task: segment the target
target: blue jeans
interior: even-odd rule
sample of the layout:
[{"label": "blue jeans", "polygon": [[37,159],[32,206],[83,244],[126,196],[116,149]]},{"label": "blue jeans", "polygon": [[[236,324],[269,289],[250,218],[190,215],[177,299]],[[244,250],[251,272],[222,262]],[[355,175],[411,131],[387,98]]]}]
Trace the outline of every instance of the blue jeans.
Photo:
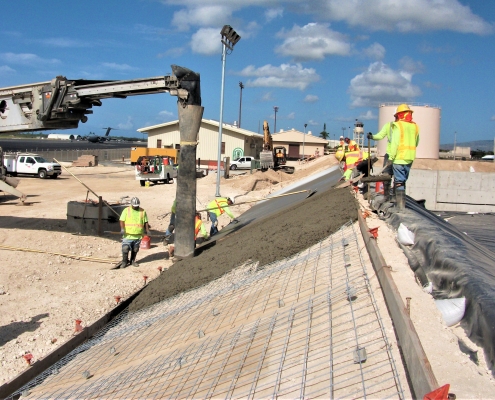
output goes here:
[{"label": "blue jeans", "polygon": [[394,182],[395,190],[398,191],[405,191],[405,185],[408,178],[412,164],[413,163],[404,165],[400,164],[395,164],[394,162],[393,167]]},{"label": "blue jeans", "polygon": [[212,212],[209,212],[209,217],[210,219],[212,224],[210,230],[210,237],[213,236],[218,233],[218,229],[217,226],[218,222],[216,214]]}]

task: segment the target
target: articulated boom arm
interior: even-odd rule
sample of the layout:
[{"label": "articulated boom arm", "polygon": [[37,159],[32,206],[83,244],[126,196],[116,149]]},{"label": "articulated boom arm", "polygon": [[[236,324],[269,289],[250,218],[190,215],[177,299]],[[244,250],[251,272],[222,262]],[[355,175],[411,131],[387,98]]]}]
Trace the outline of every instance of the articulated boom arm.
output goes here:
[{"label": "articulated boom arm", "polygon": [[183,67],[172,66],[175,75],[122,81],[105,81],[69,80],[61,75],[51,81],[13,87],[0,88],[0,133],[6,133],[16,131],[32,131],[77,128],[80,121],[86,122],[93,106],[101,106],[101,100],[108,98],[125,98],[129,96],[169,92],[172,96],[177,96],[180,102],[189,104],[198,100],[200,93],[195,93],[195,81],[199,80],[199,75]]}]

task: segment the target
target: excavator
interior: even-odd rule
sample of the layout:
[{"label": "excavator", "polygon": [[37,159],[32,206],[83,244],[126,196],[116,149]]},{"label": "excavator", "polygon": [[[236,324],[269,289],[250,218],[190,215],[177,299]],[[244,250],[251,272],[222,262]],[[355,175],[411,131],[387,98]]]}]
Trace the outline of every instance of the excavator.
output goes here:
[{"label": "excavator", "polygon": [[272,136],[270,133],[268,122],[265,119],[263,126],[264,135],[263,142],[263,149],[260,153],[260,166],[262,171],[265,171],[269,169],[276,170],[282,170],[289,174],[294,174],[295,168],[287,165],[287,151],[285,147],[281,146],[273,147],[273,143]]}]

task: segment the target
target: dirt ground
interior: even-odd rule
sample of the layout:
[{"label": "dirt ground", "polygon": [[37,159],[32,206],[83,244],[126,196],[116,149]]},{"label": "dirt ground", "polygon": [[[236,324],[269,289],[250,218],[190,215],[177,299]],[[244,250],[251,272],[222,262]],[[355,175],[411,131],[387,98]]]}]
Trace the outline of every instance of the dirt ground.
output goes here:
[{"label": "dirt ground", "polygon": [[[0,193],[0,257],[2,264],[0,275],[0,384],[5,383],[29,367],[23,357],[28,352],[34,356],[33,361],[40,359],[73,336],[76,319],[82,320],[82,326],[91,324],[116,305],[115,295],[125,299],[146,283],[147,287],[131,306],[134,310],[212,279],[249,259],[258,259],[262,264],[293,254],[317,241],[356,216],[355,200],[348,190],[336,190],[331,194],[318,193],[305,201],[303,206],[296,206],[289,210],[291,223],[276,229],[270,221],[262,221],[245,228],[191,260],[183,260],[176,263],[164,259],[165,248],[159,238],[168,225],[168,212],[175,196],[176,184],[140,187],[130,166],[123,165],[68,169],[81,181],[108,202],[117,204],[124,197],[138,196],[149,217],[153,236],[150,250],[143,249],[138,253],[139,268],[130,267],[123,270],[112,270],[112,262],[120,259],[120,242],[118,236],[108,235],[104,237],[84,236],[68,230],[66,225],[67,203],[71,201],[84,201],[88,190],[66,171],[55,181],[24,177],[18,189],[28,194],[29,206],[19,206],[19,201],[13,196]],[[240,201],[259,199],[298,180],[336,164],[335,157],[328,155],[302,165],[297,164],[294,176],[272,171],[266,173],[244,174],[221,180],[221,194],[234,196]],[[469,371],[468,378],[480,388],[481,398],[495,397],[495,388],[489,373],[483,367],[471,366],[468,361]],[[416,286],[412,272],[408,274],[404,255],[394,242],[394,233],[390,231],[388,241],[378,241],[385,257],[399,260],[405,271],[407,285]],[[202,209],[215,195],[216,174],[198,180],[197,207]],[[439,361],[442,376],[456,376],[460,360],[464,363],[464,355],[458,351],[456,355],[445,354],[445,359]],[[477,162],[473,166],[478,173],[489,167],[495,172],[493,163]],[[253,205],[247,204],[231,208],[239,216]],[[429,348],[435,348],[436,340],[444,342],[445,337],[429,337]],[[218,227],[226,225],[230,219],[222,215]],[[428,325],[422,313],[411,316]],[[449,167],[455,169],[454,161],[447,161]],[[283,229],[285,234],[277,236],[278,229]],[[381,221],[382,225],[383,233],[389,228]],[[416,162],[416,168],[428,163]],[[327,224],[320,224],[323,215]],[[461,162],[463,171],[466,162]]]}]

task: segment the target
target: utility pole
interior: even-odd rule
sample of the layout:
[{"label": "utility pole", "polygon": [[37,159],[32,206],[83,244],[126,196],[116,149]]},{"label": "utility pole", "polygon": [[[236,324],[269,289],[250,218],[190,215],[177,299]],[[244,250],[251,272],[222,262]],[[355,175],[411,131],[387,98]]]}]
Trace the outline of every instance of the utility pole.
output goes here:
[{"label": "utility pole", "polygon": [[272,132],[276,133],[276,117],[279,107],[277,106],[275,106],[273,107],[275,115],[274,126],[274,131]]},{"label": "utility pole", "polygon": [[456,160],[456,132],[455,130],[454,137],[454,144],[453,155],[453,159]]},{"label": "utility pole", "polygon": [[307,124],[305,122],[304,127],[303,144],[303,155],[302,157],[304,163],[305,157],[305,140]]},{"label": "utility pole", "polygon": [[241,128],[241,120],[242,102],[242,91],[244,87],[243,83],[240,80],[239,84],[240,90],[240,97],[239,114],[239,118],[238,127]]}]

